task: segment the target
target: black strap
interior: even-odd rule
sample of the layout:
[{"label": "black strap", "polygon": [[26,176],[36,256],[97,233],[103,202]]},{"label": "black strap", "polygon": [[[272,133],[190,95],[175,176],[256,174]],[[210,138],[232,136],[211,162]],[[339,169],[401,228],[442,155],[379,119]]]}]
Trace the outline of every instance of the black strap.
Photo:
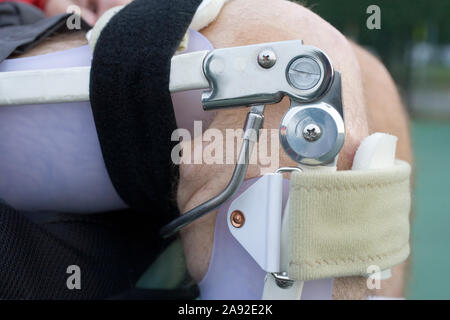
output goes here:
[{"label": "black strap", "polygon": [[90,85],[90,97],[95,121],[104,159],[110,178],[118,193],[127,204],[138,210],[149,212],[155,217],[155,224],[165,224],[178,214],[174,201],[174,183],[178,175],[178,168],[173,165],[171,159],[171,151],[175,143],[171,141],[171,133],[177,128],[169,88],[170,61],[186,31],[201,0],[135,0],[115,16],[111,20],[101,33],[95,49],[92,65]]},{"label": "black strap", "polygon": [[[158,237],[158,229],[178,212],[171,198],[172,182],[175,174],[170,159],[171,144],[170,135],[176,127],[168,86],[169,82],[170,59],[174,53],[190,22],[201,0],[135,0],[113,19],[101,35],[94,56],[91,78],[91,101],[104,158],[113,183],[124,200],[133,207],[142,211],[130,210],[89,215],[54,213],[47,214],[19,212],[0,201],[0,299],[101,299],[115,296],[124,298],[123,292],[133,289],[137,280],[167,243]],[[67,268],[72,264],[81,268],[81,290],[70,290],[67,286]],[[154,291],[146,298],[157,298],[158,292]],[[188,297],[183,291],[180,297]]]}]

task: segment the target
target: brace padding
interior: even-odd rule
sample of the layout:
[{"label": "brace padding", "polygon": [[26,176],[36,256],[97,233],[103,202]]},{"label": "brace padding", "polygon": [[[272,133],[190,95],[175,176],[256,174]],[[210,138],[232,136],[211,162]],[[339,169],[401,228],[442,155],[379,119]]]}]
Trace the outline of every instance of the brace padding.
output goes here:
[{"label": "brace padding", "polygon": [[384,169],[357,171],[311,171],[292,174],[291,183],[289,222],[290,241],[288,245],[289,259],[288,275],[293,279],[306,280],[344,276],[367,275],[369,265],[374,265],[384,270],[400,263],[408,257],[410,251],[409,242],[410,186],[410,167],[408,163],[397,160],[394,166]]}]

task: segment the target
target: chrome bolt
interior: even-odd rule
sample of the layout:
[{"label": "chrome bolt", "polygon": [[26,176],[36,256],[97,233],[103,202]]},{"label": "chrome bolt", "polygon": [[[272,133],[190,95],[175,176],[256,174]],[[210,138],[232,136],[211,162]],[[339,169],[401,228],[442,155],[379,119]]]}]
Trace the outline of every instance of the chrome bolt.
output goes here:
[{"label": "chrome bolt", "polygon": [[321,129],[318,125],[312,123],[305,126],[305,127],[303,131],[303,136],[307,141],[312,142],[316,141],[320,138],[322,134],[322,130]]},{"label": "chrome bolt", "polygon": [[321,70],[319,64],[313,59],[309,57],[299,57],[290,64],[288,72],[288,78],[291,85],[296,88],[302,90],[308,90],[314,88],[319,82],[321,78]]},{"label": "chrome bolt", "polygon": [[240,228],[244,225],[245,221],[245,217],[243,213],[241,211],[237,210],[233,211],[230,217],[231,223],[235,228]]},{"label": "chrome bolt", "polygon": [[275,65],[277,59],[276,54],[271,50],[268,49],[261,51],[258,56],[258,62],[261,67],[268,69]]}]

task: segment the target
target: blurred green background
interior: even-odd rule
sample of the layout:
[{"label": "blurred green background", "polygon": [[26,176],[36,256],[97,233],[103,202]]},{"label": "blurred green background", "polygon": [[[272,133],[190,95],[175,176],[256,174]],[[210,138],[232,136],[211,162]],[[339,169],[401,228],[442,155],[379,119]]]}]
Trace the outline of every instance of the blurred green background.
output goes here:
[{"label": "blurred green background", "polygon": [[[399,88],[411,119],[411,131],[415,160],[415,188],[413,197],[414,215],[412,230],[412,260],[407,295],[411,299],[450,299],[450,62],[450,0],[416,0],[412,1],[392,0],[347,0],[343,1],[329,0],[298,1],[318,14],[347,36],[368,49],[382,60],[393,76]],[[365,24],[370,14],[365,12],[370,5],[378,5],[381,13],[381,29],[369,30]]]}]

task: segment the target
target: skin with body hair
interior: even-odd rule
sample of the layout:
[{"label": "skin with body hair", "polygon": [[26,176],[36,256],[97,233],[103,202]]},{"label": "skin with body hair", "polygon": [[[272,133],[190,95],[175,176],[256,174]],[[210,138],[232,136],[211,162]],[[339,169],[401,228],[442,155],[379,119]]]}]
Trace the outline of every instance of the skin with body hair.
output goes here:
[{"label": "skin with body hair", "polygon": [[[361,141],[370,134],[377,131],[393,134],[399,137],[397,154],[398,158],[411,162],[411,152],[406,114],[393,81],[383,65],[364,50],[349,41],[333,27],[311,11],[297,4],[282,0],[235,0],[227,3],[217,20],[202,31],[216,48],[228,47],[276,41],[302,39],[305,44],[316,46],[328,54],[336,70],[342,73],[343,99],[346,130],[346,141],[338,160],[338,170],[347,170],[351,168],[354,155]],[[182,212],[188,211],[219,193],[227,184],[232,174],[233,165],[181,165],[178,193],[178,204]],[[195,281],[201,280],[207,271],[212,250],[216,212],[200,219],[184,229],[182,235],[188,267]],[[333,299],[363,299],[368,295],[365,277],[337,278],[333,290]],[[211,126],[220,130],[242,128],[248,110],[244,108],[227,110],[219,110]],[[372,294],[396,297],[403,296],[404,282],[404,266],[393,267],[393,277],[381,284],[381,290]],[[281,103],[266,107],[264,128],[278,128],[281,118],[289,107],[289,101],[285,98]],[[257,165],[250,165],[245,179],[256,177],[264,173],[263,169]],[[294,166],[295,164],[285,153],[280,150],[279,166]]]},{"label": "skin with body hair", "polygon": [[[334,68],[342,74],[343,97],[346,131],[346,141],[338,160],[338,170],[347,170],[351,168],[354,155],[361,141],[371,133],[380,132],[390,133],[398,137],[397,158],[412,163],[412,157],[407,116],[394,83],[388,72],[380,62],[365,50],[350,42],[332,26],[311,11],[297,4],[282,0],[232,0],[225,5],[217,20],[201,31],[212,43],[215,48],[231,47],[266,42],[302,39],[306,44],[315,46],[327,53],[333,63]],[[227,185],[235,165],[211,165],[201,164],[193,165],[181,164],[180,169],[180,178],[177,191],[177,202],[181,212],[185,212],[218,194]],[[201,218],[181,231],[188,268],[194,280],[200,281],[207,272],[212,250],[216,212]],[[53,36],[26,54],[35,55],[62,50],[87,44],[81,31]],[[333,290],[333,299],[364,299],[369,293],[366,286],[366,279],[361,277],[336,278]],[[219,110],[210,126],[221,131],[225,135],[225,129],[241,129],[248,111],[248,108],[234,108],[227,110]],[[393,278],[381,282],[381,289],[369,294],[399,297],[404,295],[405,264],[392,268]],[[284,99],[280,103],[266,107],[264,129],[278,129],[281,118],[289,107],[289,99]],[[248,170],[246,179],[257,177],[265,173],[264,168],[256,164],[251,164]],[[280,149],[279,166],[293,166],[296,164]],[[196,143],[196,146],[205,147],[208,142]],[[191,141],[185,141],[185,147],[191,146]]]}]

